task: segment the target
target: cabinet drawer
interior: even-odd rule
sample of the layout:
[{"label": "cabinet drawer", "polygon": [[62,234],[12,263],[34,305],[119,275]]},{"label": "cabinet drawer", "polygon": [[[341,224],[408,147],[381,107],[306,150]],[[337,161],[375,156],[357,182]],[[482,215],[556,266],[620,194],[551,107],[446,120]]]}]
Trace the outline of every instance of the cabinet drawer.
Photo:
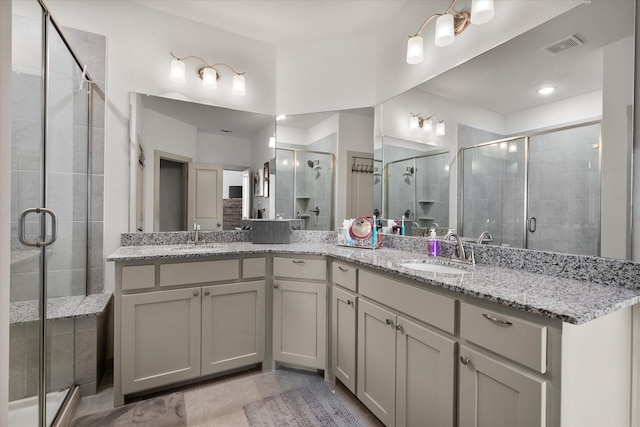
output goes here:
[{"label": "cabinet drawer", "polygon": [[460,337],[504,356],[541,373],[546,373],[547,333],[547,328],[540,325],[464,303],[461,303]]},{"label": "cabinet drawer", "polygon": [[160,265],[160,286],[170,286],[208,282],[235,280],[239,278],[239,260],[233,260],[209,261],[166,264]]},{"label": "cabinet drawer", "polygon": [[126,266],[122,267],[121,287],[123,291],[139,289],[153,288],[155,285],[155,265],[141,265],[139,266]]},{"label": "cabinet drawer", "polygon": [[265,276],[266,266],[265,262],[265,258],[250,258],[242,260],[242,277],[246,279],[247,278],[261,278]]},{"label": "cabinet drawer", "polygon": [[275,257],[273,261],[274,276],[317,280],[326,280],[327,273],[326,260],[287,258]]},{"label": "cabinet drawer", "polygon": [[453,334],[455,330],[455,300],[451,298],[434,293],[366,271],[360,269],[358,286],[361,294],[417,319]]},{"label": "cabinet drawer", "polygon": [[351,266],[342,263],[332,262],[332,279],[333,283],[339,285],[348,289],[354,292],[357,292],[357,286],[356,275],[357,269]]}]

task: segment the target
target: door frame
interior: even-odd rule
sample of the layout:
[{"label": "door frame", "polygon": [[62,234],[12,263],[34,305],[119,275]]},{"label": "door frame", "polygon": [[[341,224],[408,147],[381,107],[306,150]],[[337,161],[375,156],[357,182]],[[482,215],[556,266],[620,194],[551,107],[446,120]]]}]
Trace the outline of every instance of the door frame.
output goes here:
[{"label": "door frame", "polygon": [[169,160],[174,162],[183,164],[184,187],[182,193],[183,202],[182,203],[185,208],[184,218],[183,222],[187,225],[186,218],[187,181],[188,168],[188,164],[192,162],[192,158],[158,150],[154,150],[154,181],[153,216],[153,231],[158,233],[160,222],[160,160]]}]

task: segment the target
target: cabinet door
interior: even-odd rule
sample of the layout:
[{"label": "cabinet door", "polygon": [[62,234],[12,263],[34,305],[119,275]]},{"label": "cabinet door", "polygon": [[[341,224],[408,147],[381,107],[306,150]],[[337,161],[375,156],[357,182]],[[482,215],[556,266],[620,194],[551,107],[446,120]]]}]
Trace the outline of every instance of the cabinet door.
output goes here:
[{"label": "cabinet door", "polygon": [[493,359],[465,346],[460,346],[459,391],[459,427],[489,426],[496,427],[542,427],[546,425],[546,392],[547,386],[545,381],[532,376],[508,364]]},{"label": "cabinet door", "polygon": [[357,299],[355,294],[344,290],[334,285],[332,288],[332,366],[334,375],[355,395],[356,389],[356,328],[357,314],[356,307]]},{"label": "cabinet door", "polygon": [[201,288],[191,288],[122,296],[122,392],[126,394],[193,378],[200,375],[200,344]]},{"label": "cabinet door", "polygon": [[395,325],[396,315],[361,298],[358,302],[358,355],[357,378],[357,397],[388,427],[395,426],[395,394],[396,336]]},{"label": "cabinet door", "polygon": [[203,287],[202,312],[202,376],[262,362],[264,358],[265,314],[265,282],[261,281]]},{"label": "cabinet door", "polygon": [[454,426],[455,341],[408,320],[398,316],[396,330],[397,363],[396,368],[396,426]]},{"label": "cabinet door", "polygon": [[325,283],[314,283],[279,281],[274,281],[273,308],[273,358],[277,361],[291,363],[310,368],[325,369],[326,355],[327,309],[327,292]]}]

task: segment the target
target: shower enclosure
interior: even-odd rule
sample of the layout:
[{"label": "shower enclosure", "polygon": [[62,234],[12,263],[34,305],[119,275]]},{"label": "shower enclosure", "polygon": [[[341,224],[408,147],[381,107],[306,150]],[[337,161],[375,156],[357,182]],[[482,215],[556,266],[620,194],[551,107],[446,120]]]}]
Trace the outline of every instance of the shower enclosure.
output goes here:
[{"label": "shower enclosure", "polygon": [[[449,214],[449,149],[437,149],[421,155],[405,159],[398,160],[385,164],[385,179],[386,205],[384,210],[390,218],[399,218],[403,216],[411,222],[417,224],[420,228],[425,229],[435,223],[442,227],[448,226]],[[408,219],[406,215],[407,211],[411,211]]]},{"label": "shower enclosure", "polygon": [[44,2],[20,2],[14,9],[23,15],[13,15],[13,84],[11,250],[10,294],[11,298],[9,408],[9,422],[11,426],[49,426],[74,385],[74,364],[75,332],[74,319],[67,314],[71,306],[86,295],[89,278],[90,199],[91,107],[94,88],[88,71],[70,48]]},{"label": "shower enclosure", "polygon": [[600,251],[600,122],[587,123],[489,142],[461,150],[462,178],[461,183],[461,219],[459,227],[460,234],[469,237],[478,236],[484,231],[490,231],[494,243],[515,247],[598,256]]},{"label": "shower enclosure", "polygon": [[334,155],[331,153],[283,148],[276,148],[276,213],[286,218],[303,219],[307,230],[332,230],[334,226]]}]

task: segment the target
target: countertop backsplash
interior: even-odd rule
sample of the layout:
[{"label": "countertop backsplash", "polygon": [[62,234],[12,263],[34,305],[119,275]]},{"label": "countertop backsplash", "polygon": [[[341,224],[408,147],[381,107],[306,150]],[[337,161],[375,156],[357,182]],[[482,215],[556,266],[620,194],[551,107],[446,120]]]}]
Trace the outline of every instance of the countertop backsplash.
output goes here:
[{"label": "countertop backsplash", "polygon": [[[465,243],[465,248],[473,247],[476,264],[523,270],[528,272],[560,277],[608,285],[615,285],[630,289],[640,289],[640,263],[629,261],[589,256],[575,255],[498,246]],[[130,246],[187,244],[194,232],[177,232],[145,233],[122,233],[121,238],[121,246]],[[400,236],[384,233],[381,238],[382,246],[412,252],[426,254],[426,237]],[[220,243],[251,242],[252,236],[250,229],[236,231],[200,231],[201,239],[208,243]],[[291,243],[318,243],[337,244],[337,232],[331,231],[291,230]],[[448,256],[451,245],[441,245],[441,256]]]}]

